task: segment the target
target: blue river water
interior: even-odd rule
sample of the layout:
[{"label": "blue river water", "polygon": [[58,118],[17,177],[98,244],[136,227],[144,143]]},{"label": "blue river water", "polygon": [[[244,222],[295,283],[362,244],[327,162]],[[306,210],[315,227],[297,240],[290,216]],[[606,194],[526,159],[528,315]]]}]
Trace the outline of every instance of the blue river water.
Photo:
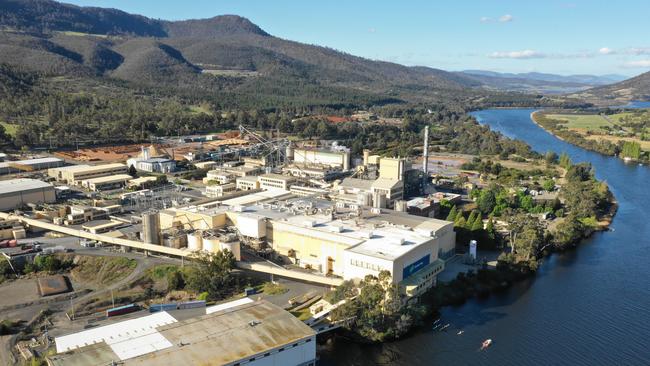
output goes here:
[{"label": "blue river water", "polygon": [[[447,307],[442,310],[443,322],[451,324],[447,332],[422,331],[403,340],[380,345],[358,345],[338,339],[319,348],[320,365],[650,365],[650,167],[624,163],[619,159],[584,150],[557,139],[530,121],[531,109],[512,110],[485,110],[472,113],[478,121],[507,136],[525,141],[539,152],[553,151],[568,153],[574,162],[591,162],[598,178],[607,181],[619,203],[619,209],[610,231],[596,234],[584,242],[575,250],[550,256],[543,261],[535,277],[516,284],[506,292],[482,300],[471,300],[458,307]],[[493,339],[492,347],[479,352],[480,343],[487,338]],[[456,335],[459,329],[465,330],[462,335]]]}]

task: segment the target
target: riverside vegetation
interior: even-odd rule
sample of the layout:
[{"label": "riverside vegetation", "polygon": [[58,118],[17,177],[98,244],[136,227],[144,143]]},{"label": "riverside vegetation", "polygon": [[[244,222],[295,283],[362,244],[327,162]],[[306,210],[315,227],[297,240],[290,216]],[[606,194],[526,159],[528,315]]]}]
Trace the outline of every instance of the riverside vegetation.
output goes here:
[{"label": "riverside vegetation", "polygon": [[646,110],[636,110],[628,111],[612,109],[603,109],[596,114],[592,111],[564,111],[556,113],[548,111],[538,111],[533,113],[532,118],[539,125],[558,137],[570,143],[605,155],[616,156],[626,159],[645,162],[650,161],[650,112]]}]

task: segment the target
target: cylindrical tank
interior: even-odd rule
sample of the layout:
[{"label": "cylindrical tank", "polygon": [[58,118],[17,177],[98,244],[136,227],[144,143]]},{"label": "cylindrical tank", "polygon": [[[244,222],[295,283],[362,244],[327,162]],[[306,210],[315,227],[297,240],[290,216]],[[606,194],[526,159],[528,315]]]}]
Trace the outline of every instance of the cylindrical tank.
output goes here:
[{"label": "cylindrical tank", "polygon": [[187,235],[187,246],[189,250],[194,251],[198,251],[203,249],[203,240],[201,231],[196,231]]},{"label": "cylindrical tank", "polygon": [[402,212],[406,212],[407,210],[407,201],[403,200],[396,200],[395,203],[395,211]]},{"label": "cylindrical tank", "polygon": [[368,192],[362,192],[357,195],[357,203],[361,205],[367,206],[371,206],[372,204],[372,193]]},{"label": "cylindrical tank", "polygon": [[219,239],[216,237],[212,236],[203,239],[203,250],[209,253],[215,253],[221,250],[220,245]]},{"label": "cylindrical tank", "polygon": [[292,145],[290,144],[291,145],[287,145],[286,150],[286,159],[289,160],[293,161],[294,157],[294,149]]},{"label": "cylindrical tank", "polygon": [[348,171],[350,168],[350,153],[348,152],[344,152],[343,157],[343,165],[342,167],[343,171]]},{"label": "cylindrical tank", "polygon": [[366,149],[364,149],[363,152],[363,164],[364,166],[368,166],[369,162],[370,150]]},{"label": "cylindrical tank", "polygon": [[385,194],[378,192],[374,192],[373,197],[373,207],[376,208],[386,208],[386,203],[387,199]]},{"label": "cylindrical tank", "polygon": [[221,250],[228,250],[233,253],[233,255],[237,261],[241,260],[240,241],[231,241],[229,242],[221,242],[220,245]]},{"label": "cylindrical tank", "polygon": [[142,216],[142,238],[145,243],[157,244],[158,246],[160,243],[160,225],[159,216],[157,212],[145,212]]}]

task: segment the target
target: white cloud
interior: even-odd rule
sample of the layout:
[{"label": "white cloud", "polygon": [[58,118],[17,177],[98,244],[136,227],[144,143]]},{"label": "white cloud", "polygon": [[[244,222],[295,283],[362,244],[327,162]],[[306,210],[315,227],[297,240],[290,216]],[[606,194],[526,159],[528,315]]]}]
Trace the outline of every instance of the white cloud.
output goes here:
[{"label": "white cloud", "polygon": [[650,68],[650,59],[647,59],[643,60],[639,60],[627,62],[624,66],[624,67],[629,68]]},{"label": "white cloud", "polygon": [[498,20],[503,23],[510,22],[514,20],[514,18],[513,16],[509,14],[504,14],[506,15],[502,15]]},{"label": "white cloud", "polygon": [[493,19],[489,17],[481,17],[479,22],[486,23],[492,22]]},{"label": "white cloud", "polygon": [[543,53],[532,50],[522,50],[520,51],[498,52],[494,52],[488,55],[488,57],[492,58],[507,59],[505,58],[514,59],[527,59],[544,58],[547,56]]},{"label": "white cloud", "polygon": [[615,52],[615,51],[609,48],[605,47],[601,48],[600,48],[598,52],[603,55],[607,55],[614,54]]},{"label": "white cloud", "polygon": [[638,48],[630,48],[626,50],[626,53],[634,55],[650,55],[650,48],[646,47],[642,47]]}]

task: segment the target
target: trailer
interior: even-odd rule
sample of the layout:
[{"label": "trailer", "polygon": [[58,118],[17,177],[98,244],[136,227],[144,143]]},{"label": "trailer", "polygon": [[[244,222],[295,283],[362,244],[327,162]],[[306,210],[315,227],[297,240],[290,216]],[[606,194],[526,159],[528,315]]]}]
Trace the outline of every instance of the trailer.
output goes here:
[{"label": "trailer", "polygon": [[136,304],[129,304],[127,305],[126,305],[109,309],[106,310],[106,316],[109,317],[126,314],[134,312],[139,310],[139,306]]},{"label": "trailer", "polygon": [[167,311],[176,310],[178,305],[175,303],[168,303],[166,304],[154,304],[150,305],[149,310],[150,313],[153,313],[163,311]]}]

